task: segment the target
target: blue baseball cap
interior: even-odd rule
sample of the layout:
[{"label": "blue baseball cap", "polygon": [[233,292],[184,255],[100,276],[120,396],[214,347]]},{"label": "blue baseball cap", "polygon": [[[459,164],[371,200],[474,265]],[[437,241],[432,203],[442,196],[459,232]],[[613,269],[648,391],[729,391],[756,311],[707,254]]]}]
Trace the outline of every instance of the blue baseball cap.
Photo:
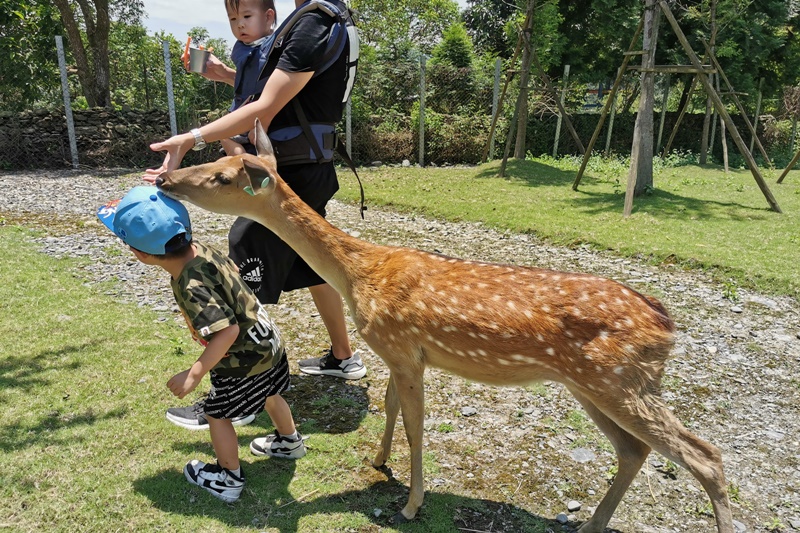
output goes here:
[{"label": "blue baseball cap", "polygon": [[128,245],[143,252],[154,255],[162,255],[172,250],[167,249],[166,244],[177,235],[185,234],[185,242],[191,241],[192,235],[188,211],[182,203],[167,196],[155,186],[137,186],[132,189],[120,200],[114,200],[100,207],[96,213],[100,221]]}]

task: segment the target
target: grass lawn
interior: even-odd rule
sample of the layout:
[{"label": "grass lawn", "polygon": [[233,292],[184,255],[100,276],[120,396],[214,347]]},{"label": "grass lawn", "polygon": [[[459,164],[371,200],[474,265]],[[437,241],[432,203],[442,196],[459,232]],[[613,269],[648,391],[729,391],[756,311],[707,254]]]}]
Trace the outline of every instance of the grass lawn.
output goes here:
[{"label": "grass lawn", "polygon": [[[719,167],[688,164],[678,158],[656,166],[653,191],[635,199],[631,217],[622,217],[628,166],[626,161],[593,157],[577,191],[571,190],[580,160],[540,158],[522,161],[509,160],[505,179],[498,176],[500,165],[497,161],[475,167],[441,168],[370,168],[360,171],[368,203],[455,220],[478,221],[494,227],[532,233],[554,243],[570,245],[587,244],[624,255],[640,255],[657,262],[672,262],[705,269],[727,283],[779,294],[800,295],[800,208],[800,171],[791,171],[782,184],[775,184],[781,170],[762,169],[766,182],[784,213],[773,213],[749,170],[734,170],[727,174]],[[357,183],[348,169],[340,169],[341,196],[349,201],[357,201]]]}]

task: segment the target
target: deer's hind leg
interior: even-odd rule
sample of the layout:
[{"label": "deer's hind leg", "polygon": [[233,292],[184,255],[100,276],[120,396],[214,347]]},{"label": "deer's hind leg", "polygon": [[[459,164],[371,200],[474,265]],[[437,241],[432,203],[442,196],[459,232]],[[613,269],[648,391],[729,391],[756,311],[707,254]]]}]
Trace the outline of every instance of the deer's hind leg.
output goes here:
[{"label": "deer's hind leg", "polygon": [[570,391],[581,404],[591,418],[610,441],[616,452],[618,460],[618,471],[611,486],[592,516],[579,530],[582,533],[602,533],[631,483],[641,468],[651,449],[649,446],[622,428],[600,410],[590,399],[570,388]]},{"label": "deer's hind leg", "polygon": [[384,432],[379,449],[373,461],[373,466],[377,468],[383,466],[388,459],[391,452],[393,436],[400,407],[398,396],[394,381],[394,373],[390,371],[389,379],[385,396],[384,408],[386,418]]},{"label": "deer's hind leg", "polygon": [[701,484],[710,498],[714,511],[719,533],[730,533],[734,531],[732,516],[724,473],[721,454],[718,448],[689,432],[659,398],[647,392],[643,392],[640,396],[626,397],[622,401],[605,399],[602,404],[598,401],[597,406],[620,427],[669,459],[687,469]]}]

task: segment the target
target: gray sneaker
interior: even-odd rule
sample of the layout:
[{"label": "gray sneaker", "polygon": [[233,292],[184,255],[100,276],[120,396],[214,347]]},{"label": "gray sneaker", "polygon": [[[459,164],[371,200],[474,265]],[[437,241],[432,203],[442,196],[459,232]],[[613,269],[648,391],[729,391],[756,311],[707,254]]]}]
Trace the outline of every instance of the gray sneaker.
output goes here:
[{"label": "gray sneaker", "polygon": [[298,431],[296,440],[292,440],[287,437],[283,436],[276,430],[273,434],[263,437],[254,439],[250,444],[251,454],[259,456],[268,456],[289,459],[298,459],[306,455],[306,447],[304,443],[304,438]]},{"label": "gray sneaker", "polygon": [[301,372],[311,375],[327,375],[352,380],[360,379],[366,375],[366,369],[361,359],[360,350],[355,350],[351,358],[343,360],[339,360],[334,357],[332,349],[329,347],[321,357],[302,360],[298,363]]},{"label": "gray sneaker", "polygon": [[[183,407],[168,408],[166,412],[166,419],[172,423],[179,426],[193,431],[198,430],[204,430],[209,428],[208,422],[204,414],[204,409],[205,399],[203,398],[191,405]],[[250,423],[255,419],[255,415],[249,415],[242,417],[236,417],[231,419],[233,426],[242,426]]]}]

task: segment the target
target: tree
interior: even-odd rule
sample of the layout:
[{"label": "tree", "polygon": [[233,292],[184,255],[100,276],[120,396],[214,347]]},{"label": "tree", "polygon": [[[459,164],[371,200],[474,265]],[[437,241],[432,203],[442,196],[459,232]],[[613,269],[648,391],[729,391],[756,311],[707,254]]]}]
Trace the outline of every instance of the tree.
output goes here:
[{"label": "tree", "polygon": [[524,7],[517,6],[514,2],[506,0],[468,0],[467,7],[462,14],[467,30],[476,48],[479,53],[508,58],[512,56],[516,41],[510,38],[506,30],[508,24]]},{"label": "tree", "polygon": [[457,68],[466,68],[471,66],[474,54],[471,42],[467,34],[465,26],[461,23],[457,23],[452,25],[444,31],[443,38],[441,42],[434,47],[432,55],[433,60],[437,62],[447,63]]},{"label": "tree", "polygon": [[445,29],[458,20],[458,4],[453,0],[398,0],[391,2],[380,0],[352,0],[351,5],[358,15],[359,34],[364,44],[380,50],[391,57],[399,58],[402,51],[405,47],[405,43],[410,42],[424,54],[429,54],[434,46],[441,38]]},{"label": "tree", "polygon": [[143,8],[143,0],[59,0],[54,0],[63,24],[77,68],[77,72],[87,103],[90,107],[111,107],[109,51],[108,46],[112,15],[112,9],[116,10],[118,17],[127,21],[140,19]]},{"label": "tree", "polygon": [[34,2],[27,0],[6,0],[0,4],[0,108],[7,110],[19,110],[48,101],[54,95],[60,94],[57,59],[54,36],[60,34],[60,25],[57,12],[50,2]]}]

